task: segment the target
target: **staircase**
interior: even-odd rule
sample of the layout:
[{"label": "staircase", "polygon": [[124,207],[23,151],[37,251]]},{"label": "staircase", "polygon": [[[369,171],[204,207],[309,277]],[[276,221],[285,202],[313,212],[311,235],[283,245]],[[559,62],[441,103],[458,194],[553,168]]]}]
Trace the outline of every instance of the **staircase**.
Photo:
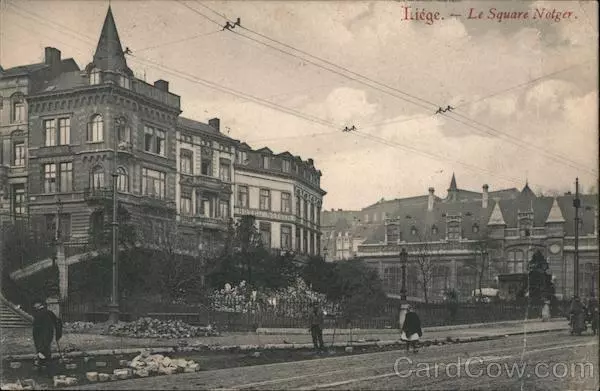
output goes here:
[{"label": "staircase", "polygon": [[7,300],[4,297],[0,295],[0,328],[20,328],[31,327],[32,322],[32,318],[30,315],[19,309]]}]

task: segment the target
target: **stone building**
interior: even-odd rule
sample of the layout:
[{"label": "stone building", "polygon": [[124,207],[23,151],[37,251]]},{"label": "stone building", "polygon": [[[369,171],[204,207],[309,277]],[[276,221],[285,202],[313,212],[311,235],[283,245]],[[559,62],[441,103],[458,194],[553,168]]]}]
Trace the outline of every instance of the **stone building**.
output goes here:
[{"label": "stone building", "polygon": [[[478,279],[482,278],[482,287],[499,287],[508,297],[516,293],[510,282],[518,280],[528,269],[528,262],[536,251],[540,251],[548,260],[558,297],[570,297],[573,293],[574,222],[573,194],[554,197],[536,196],[526,183],[522,190],[510,189],[491,191],[485,184],[480,192],[458,189],[454,175],[447,196],[442,199],[436,196],[433,188],[424,196],[381,202],[359,212],[367,236],[358,247],[356,255],[378,270],[388,294],[399,295],[401,287],[401,264],[399,255],[403,247],[408,252],[407,269],[407,295],[419,301],[424,298],[423,275],[427,281],[427,292],[430,299],[441,299],[447,289],[456,289],[465,299],[479,286]],[[588,296],[598,293],[598,196],[585,194],[580,197],[582,202],[579,250],[579,276],[581,295]]]},{"label": "stone building", "polygon": [[323,197],[326,193],[320,187],[321,172],[315,168],[312,158],[304,161],[299,157],[286,152],[275,154],[267,147],[255,150],[243,142],[238,148],[235,164],[235,183],[236,191],[235,216],[251,215],[256,217],[256,223],[264,243],[269,248],[285,250],[306,255],[319,255],[321,237],[320,220]]},{"label": "stone building", "polygon": [[[71,59],[63,59],[58,48],[45,48],[45,62],[0,70],[0,219],[7,221],[26,219],[36,230],[59,234],[63,243],[88,242],[90,232],[110,228],[113,181],[115,176],[119,206],[127,211],[140,234],[150,241],[160,240],[173,231],[173,223],[177,222],[175,234],[192,250],[219,244],[232,218],[242,214],[256,214],[267,240],[275,247],[297,248],[307,253],[318,253],[320,207],[324,193],[319,186],[321,173],[315,169],[312,160],[304,161],[288,153],[273,155],[267,148],[253,152],[248,146],[221,133],[219,118],[210,119],[207,124],[180,116],[181,112],[180,97],[170,91],[168,81],[158,80],[151,84],[136,78],[130,68],[118,34],[114,17],[109,6],[92,61],[82,69]],[[244,186],[249,192],[244,204],[235,205],[241,196]],[[268,209],[263,202],[263,190],[271,191]],[[281,200],[285,191],[290,198],[287,204]],[[267,237],[267,222],[271,235]]]}]

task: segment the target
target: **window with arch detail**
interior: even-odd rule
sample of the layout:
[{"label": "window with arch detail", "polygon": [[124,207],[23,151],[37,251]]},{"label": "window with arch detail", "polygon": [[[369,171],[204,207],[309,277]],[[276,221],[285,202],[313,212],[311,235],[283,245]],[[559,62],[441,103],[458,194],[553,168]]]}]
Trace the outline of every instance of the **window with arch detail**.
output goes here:
[{"label": "window with arch detail", "polygon": [[101,189],[105,187],[105,175],[104,170],[102,166],[97,166],[92,169],[90,176],[90,188],[95,189]]},{"label": "window with arch detail", "polygon": [[479,231],[479,226],[476,222],[475,224],[473,224],[472,228],[472,232],[474,233],[478,233]]},{"label": "window with arch detail", "polygon": [[438,233],[438,227],[434,224],[431,228],[431,232],[433,235],[437,235]]},{"label": "window with arch detail", "polygon": [[129,192],[129,176],[126,169],[120,166],[117,170],[117,190],[120,192]]},{"label": "window with arch detail", "polygon": [[99,142],[103,141],[103,119],[101,115],[97,114],[92,116],[90,121],[88,125],[87,136],[87,140],[90,142]]}]

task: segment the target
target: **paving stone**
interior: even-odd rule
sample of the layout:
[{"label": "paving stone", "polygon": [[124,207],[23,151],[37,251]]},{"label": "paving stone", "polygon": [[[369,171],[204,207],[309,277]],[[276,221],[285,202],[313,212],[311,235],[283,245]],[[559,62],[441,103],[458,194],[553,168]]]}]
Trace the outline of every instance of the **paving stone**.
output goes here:
[{"label": "paving stone", "polygon": [[98,372],[87,372],[86,375],[87,380],[91,382],[95,382],[99,380],[99,376]]}]

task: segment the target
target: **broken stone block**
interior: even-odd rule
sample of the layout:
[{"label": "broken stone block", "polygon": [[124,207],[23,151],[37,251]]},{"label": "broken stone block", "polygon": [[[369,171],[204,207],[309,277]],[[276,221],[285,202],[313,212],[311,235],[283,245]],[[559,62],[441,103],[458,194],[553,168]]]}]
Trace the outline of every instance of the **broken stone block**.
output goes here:
[{"label": "broken stone block", "polygon": [[23,388],[21,384],[15,383],[5,383],[7,384],[2,384],[1,387],[2,390],[22,390]]},{"label": "broken stone block", "polygon": [[123,369],[115,369],[113,372],[113,374],[117,376],[117,378],[122,380],[130,378],[133,376],[133,372],[132,372],[131,368],[127,368]]},{"label": "broken stone block", "polygon": [[32,387],[33,389],[38,388],[38,386],[36,382],[32,379],[26,379],[22,381],[22,385],[25,387]]},{"label": "broken stone block", "polygon": [[261,355],[261,353],[257,351],[255,352],[251,355],[255,358],[259,358]]},{"label": "broken stone block", "polygon": [[159,367],[158,372],[159,374],[166,375],[171,375],[177,372],[177,367]]},{"label": "broken stone block", "polygon": [[77,378],[73,377],[68,377],[66,376],[63,375],[59,376],[54,376],[53,381],[54,379],[54,387],[68,386],[72,386],[77,384]]},{"label": "broken stone block", "polygon": [[95,382],[99,380],[99,376],[98,372],[87,372],[86,375],[87,380],[91,382]]},{"label": "broken stone block", "polygon": [[119,366],[129,366],[129,361],[127,360],[119,360]]},{"label": "broken stone block", "polygon": [[162,363],[161,364],[165,366],[170,366],[172,361],[169,357],[165,357],[162,361]]},{"label": "broken stone block", "polygon": [[110,376],[110,380],[113,381],[114,381],[118,380],[118,376],[114,374],[111,374]]},{"label": "broken stone block", "polygon": [[187,363],[185,359],[174,359],[176,360],[172,360],[172,365],[181,368],[185,368],[187,365]]},{"label": "broken stone block", "polygon": [[345,348],[345,352],[348,353],[352,353],[353,351],[353,347],[349,346]]},{"label": "broken stone block", "polygon": [[107,363],[102,361],[96,361],[96,364],[95,362],[96,367],[107,367]]},{"label": "broken stone block", "polygon": [[10,368],[13,369],[17,369],[21,368],[22,365],[21,362],[15,361],[16,362],[11,362],[10,364]]},{"label": "broken stone block", "polygon": [[98,376],[99,381],[103,382],[108,381],[112,378],[111,377],[109,374],[105,373],[99,373]]},{"label": "broken stone block", "polygon": [[77,364],[73,363],[71,364],[65,364],[65,369],[70,370],[78,369],[77,368]]},{"label": "broken stone block", "polygon": [[134,370],[134,374],[139,377],[148,377],[149,375],[149,371],[145,369]]},{"label": "broken stone block", "polygon": [[194,363],[190,365],[186,368],[186,371],[192,372],[196,372],[200,370],[200,365],[198,363]]}]

